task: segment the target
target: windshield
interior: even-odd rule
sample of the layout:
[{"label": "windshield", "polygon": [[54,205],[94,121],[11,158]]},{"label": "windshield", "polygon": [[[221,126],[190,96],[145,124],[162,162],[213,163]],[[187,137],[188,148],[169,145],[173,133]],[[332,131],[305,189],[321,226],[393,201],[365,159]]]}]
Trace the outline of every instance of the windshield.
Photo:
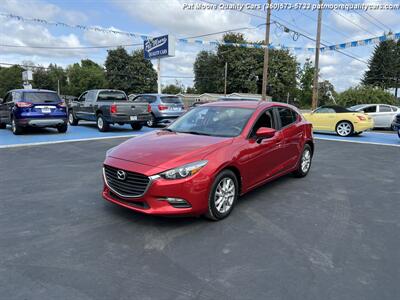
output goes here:
[{"label": "windshield", "polygon": [[182,104],[182,102],[179,97],[173,96],[164,96],[160,97],[162,102],[165,103],[171,103],[178,104]]},{"label": "windshield", "polygon": [[254,111],[253,109],[230,107],[213,107],[202,106],[193,109],[184,115],[168,127],[168,130],[179,132],[184,132],[194,134],[228,137],[234,137],[240,134]]},{"label": "windshield", "polygon": [[24,92],[23,95],[23,101],[33,103],[57,103],[61,102],[61,101],[57,93],[51,92]]},{"label": "windshield", "polygon": [[127,97],[125,93],[120,91],[101,91],[100,93],[99,91],[98,100],[101,101],[127,101]]}]

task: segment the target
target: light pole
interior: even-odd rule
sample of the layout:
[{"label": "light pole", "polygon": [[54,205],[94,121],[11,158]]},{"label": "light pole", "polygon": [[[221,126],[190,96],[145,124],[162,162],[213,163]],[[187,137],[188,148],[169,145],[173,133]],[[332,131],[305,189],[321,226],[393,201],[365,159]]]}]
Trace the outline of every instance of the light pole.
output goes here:
[{"label": "light pole", "polygon": [[317,27],[316,47],[315,52],[315,66],[313,84],[312,104],[312,108],[313,110],[317,108],[318,104],[318,85],[319,65],[320,45],[321,30],[322,10],[322,0],[319,0],[318,22]]},{"label": "light pole", "polygon": [[269,50],[270,29],[271,8],[271,0],[268,0],[267,6],[266,26],[265,40],[264,59],[263,73],[262,88],[262,100],[266,102],[266,90],[268,79],[268,70]]}]

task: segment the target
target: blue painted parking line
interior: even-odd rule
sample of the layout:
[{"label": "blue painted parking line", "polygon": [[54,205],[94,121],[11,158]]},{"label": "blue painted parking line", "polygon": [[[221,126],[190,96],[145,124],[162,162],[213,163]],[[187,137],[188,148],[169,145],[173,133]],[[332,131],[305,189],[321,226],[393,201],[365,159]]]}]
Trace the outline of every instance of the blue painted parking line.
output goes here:
[{"label": "blue painted parking line", "polygon": [[139,135],[155,130],[144,126],[139,132],[131,129],[130,125],[118,126],[120,125],[111,126],[109,132],[99,132],[95,124],[90,124],[89,123],[76,126],[69,126],[68,131],[62,135],[55,129],[50,128],[38,129],[30,129],[21,135],[14,135],[11,131],[10,127],[0,130],[0,148],[5,148],[36,145],[61,143],[79,141],[125,137],[130,137]]},{"label": "blue painted parking line", "polygon": [[396,133],[383,133],[369,132],[365,132],[357,136],[343,137],[338,136],[334,134],[324,133],[325,134],[319,133],[314,133],[315,139],[335,141],[344,142],[358,143],[367,144],[381,145],[390,146],[395,146],[400,147],[400,139]]}]

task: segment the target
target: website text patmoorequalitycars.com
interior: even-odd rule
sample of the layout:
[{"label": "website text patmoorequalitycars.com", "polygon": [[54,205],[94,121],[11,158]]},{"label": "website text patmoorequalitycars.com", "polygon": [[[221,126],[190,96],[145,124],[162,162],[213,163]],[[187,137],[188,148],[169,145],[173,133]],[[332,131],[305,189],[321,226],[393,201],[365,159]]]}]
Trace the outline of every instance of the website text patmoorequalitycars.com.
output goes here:
[{"label": "website text patmoorequalitycars.com", "polygon": [[[400,10],[400,3],[384,3],[380,2],[372,3],[324,3],[321,5],[317,3],[302,2],[294,3],[279,3],[271,3],[271,9],[276,10],[316,10],[320,9],[329,10],[361,10],[365,11],[372,10]],[[194,2],[188,2],[182,4],[183,10],[237,10],[241,11],[246,10],[268,10],[268,4],[252,3],[216,3]]]}]

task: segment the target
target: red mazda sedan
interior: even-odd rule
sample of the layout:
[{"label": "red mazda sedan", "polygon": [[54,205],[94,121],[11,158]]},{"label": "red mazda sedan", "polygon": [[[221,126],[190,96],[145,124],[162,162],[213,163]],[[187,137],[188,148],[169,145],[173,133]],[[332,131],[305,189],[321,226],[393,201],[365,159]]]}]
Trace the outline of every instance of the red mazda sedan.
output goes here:
[{"label": "red mazda sedan", "polygon": [[107,200],[127,208],[149,214],[164,215],[205,215],[214,220],[223,219],[230,214],[239,196],[271,180],[289,173],[293,173],[300,178],[306,176],[310,169],[314,148],[311,126],[294,107],[280,103],[246,101],[218,102],[203,105],[189,111],[168,127],[131,139],[108,151],[103,170],[104,184],[103,197]]}]

